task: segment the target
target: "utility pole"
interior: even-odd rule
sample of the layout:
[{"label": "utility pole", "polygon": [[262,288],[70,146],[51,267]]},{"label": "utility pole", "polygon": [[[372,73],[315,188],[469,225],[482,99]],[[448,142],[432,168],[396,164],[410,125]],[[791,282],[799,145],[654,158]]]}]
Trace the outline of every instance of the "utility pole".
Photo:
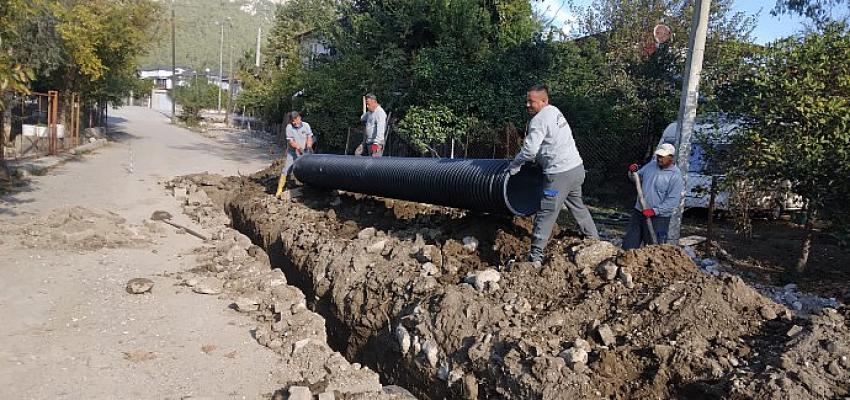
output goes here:
[{"label": "utility pole", "polygon": [[228,75],[229,73],[228,82],[228,96],[226,108],[225,121],[225,126],[230,126],[230,118],[231,106],[233,95],[234,86],[233,63],[233,46],[231,41],[229,48],[229,62]]},{"label": "utility pole", "polygon": [[171,42],[172,74],[171,79],[172,83],[171,94],[171,122],[175,124],[176,120],[175,118],[176,112],[176,100],[175,96],[177,80],[176,79],[176,56],[175,13],[174,0],[171,0]]},{"label": "utility pole", "polygon": [[223,83],[222,75],[223,73],[223,54],[224,32],[224,19],[220,23],[221,34],[220,35],[220,58],[218,78],[218,93],[217,110],[220,114],[221,110],[222,85]]},{"label": "utility pole", "polygon": [[258,27],[257,39],[256,44],[255,61],[255,65],[258,69],[260,66],[260,62],[261,40],[261,27]]},{"label": "utility pole", "polygon": [[682,215],[684,210],[684,200],[687,189],[687,172],[689,168],[689,162],[691,146],[691,141],[698,103],[699,83],[703,61],[708,25],[711,0],[696,0],[689,38],[689,49],[685,72],[686,79],[683,83],[677,125],[677,133],[676,150],[677,164],[683,175],[684,184],[678,207],[674,210],[668,231],[668,242],[672,244],[678,244],[680,235]]}]

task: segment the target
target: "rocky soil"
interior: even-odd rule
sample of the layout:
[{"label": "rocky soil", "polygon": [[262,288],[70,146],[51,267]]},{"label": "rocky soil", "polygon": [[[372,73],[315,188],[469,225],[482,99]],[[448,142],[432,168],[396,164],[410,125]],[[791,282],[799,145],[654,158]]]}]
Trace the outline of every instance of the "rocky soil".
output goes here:
[{"label": "rocky soil", "polygon": [[[379,372],[385,384],[401,385],[421,398],[841,398],[850,395],[850,308],[825,308],[805,319],[750,287],[735,274],[702,272],[681,249],[667,245],[624,252],[608,242],[579,241],[566,232],[556,233],[543,268],[512,261],[528,249],[530,220],[475,215],[450,209],[342,193],[317,192],[304,187],[290,190],[287,202],[269,196],[277,165],[250,177],[188,176],[171,183],[177,197],[208,197],[204,202],[189,203],[186,211],[203,224],[205,217],[220,223],[216,208],[226,210],[239,230],[252,240],[234,233],[220,233],[199,254],[209,262],[198,273],[220,280],[223,290],[233,296],[237,308],[258,316],[257,341],[283,354],[315,350],[329,372],[329,365],[349,365],[324,344],[324,338],[351,362],[362,363]],[[321,377],[294,374],[288,383],[308,387],[314,394],[349,387],[327,372]],[[373,372],[353,366],[339,380],[367,385],[373,394],[382,392]],[[284,277],[267,269],[269,264],[281,268],[289,282],[301,288],[306,297],[283,283]],[[306,307],[324,316],[324,321]]]},{"label": "rocky soil", "polygon": [[414,398],[405,390],[397,387],[381,385],[378,374],[357,363],[350,363],[339,353],[330,348],[327,342],[325,320],[319,315],[307,309],[305,297],[298,288],[288,285],[286,277],[279,269],[272,268],[269,258],[263,249],[253,244],[248,237],[229,227],[229,220],[220,207],[215,204],[198,185],[210,185],[219,179],[178,179],[169,187],[177,199],[183,202],[184,212],[200,225],[213,232],[213,236],[194,252],[198,263],[196,268],[175,276],[181,284],[192,288],[195,293],[207,295],[221,295],[233,301],[231,309],[251,315],[258,323],[252,334],[259,344],[267,347],[281,356],[276,371],[276,378],[283,387],[273,395],[273,399],[311,399],[315,396],[323,400],[342,399],[397,399]]}]

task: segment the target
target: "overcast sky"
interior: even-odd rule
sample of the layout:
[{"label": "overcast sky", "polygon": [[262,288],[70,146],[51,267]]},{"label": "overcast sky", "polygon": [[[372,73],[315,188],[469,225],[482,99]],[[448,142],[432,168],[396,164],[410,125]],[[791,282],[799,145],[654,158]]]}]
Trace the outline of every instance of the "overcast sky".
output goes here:
[{"label": "overcast sky", "polygon": [[[754,38],[757,43],[763,44],[779,38],[791,35],[804,29],[802,18],[789,16],[772,17],[770,11],[776,3],[775,0],[738,0],[734,2],[736,9],[752,15],[759,14],[757,24],[753,34]],[[554,18],[553,27],[559,27],[570,33],[572,24],[575,20],[569,9],[568,0],[545,0],[538,2],[533,2],[538,11],[549,19]],[[583,6],[590,4],[592,0],[575,0],[576,5]]]}]

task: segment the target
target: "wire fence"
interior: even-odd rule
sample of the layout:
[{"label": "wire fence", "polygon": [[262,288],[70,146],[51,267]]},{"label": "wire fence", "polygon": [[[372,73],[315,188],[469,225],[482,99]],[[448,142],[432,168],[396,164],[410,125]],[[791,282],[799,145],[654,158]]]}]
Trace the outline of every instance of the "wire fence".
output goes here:
[{"label": "wire fence", "polygon": [[[395,157],[424,157],[447,158],[470,158],[491,159],[512,158],[522,145],[523,135],[514,128],[510,126],[500,132],[494,131],[474,138],[454,139],[449,139],[442,143],[432,143],[423,150],[413,145],[397,133],[397,120],[390,120],[387,128],[383,155]],[[363,142],[364,134],[362,125],[358,125],[347,128],[345,141],[341,149],[335,149],[334,153],[352,155]]]},{"label": "wire fence", "polygon": [[607,200],[612,205],[632,203],[633,198],[623,199],[621,193],[628,192],[633,184],[627,177],[627,168],[632,163],[642,164],[647,160],[659,138],[660,134],[656,136],[643,134],[626,137],[619,135],[599,135],[587,134],[575,136],[576,145],[583,160],[586,171],[585,183],[583,187],[585,193],[600,200]]}]

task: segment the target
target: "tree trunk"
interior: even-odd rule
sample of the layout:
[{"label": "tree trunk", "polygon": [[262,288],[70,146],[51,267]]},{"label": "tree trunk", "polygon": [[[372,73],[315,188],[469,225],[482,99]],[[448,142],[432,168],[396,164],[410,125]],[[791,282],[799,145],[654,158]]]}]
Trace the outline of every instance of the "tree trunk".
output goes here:
[{"label": "tree trunk", "polygon": [[815,206],[811,204],[811,201],[807,201],[806,206],[806,221],[804,227],[804,235],[802,243],[802,247],[800,257],[795,267],[795,271],[797,274],[801,274],[805,271],[810,253],[814,234],[813,229],[815,214]]}]

